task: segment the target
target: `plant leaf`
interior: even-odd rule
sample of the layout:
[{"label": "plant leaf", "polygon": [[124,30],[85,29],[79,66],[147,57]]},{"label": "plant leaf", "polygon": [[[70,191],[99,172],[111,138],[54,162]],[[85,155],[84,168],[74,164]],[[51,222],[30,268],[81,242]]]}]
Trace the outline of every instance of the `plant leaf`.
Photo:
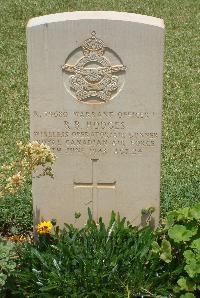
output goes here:
[{"label": "plant leaf", "polygon": [[179,286],[181,291],[183,291],[183,290],[192,292],[197,289],[196,288],[196,287],[193,281],[185,278],[183,277],[181,277],[177,282],[177,283]]},{"label": "plant leaf", "polygon": [[195,275],[200,274],[200,254],[198,253],[197,255],[190,250],[188,250],[183,253],[186,260],[186,264],[187,264],[184,268],[185,270],[192,279]]},{"label": "plant leaf", "polygon": [[194,207],[190,209],[189,214],[190,216],[197,220],[199,220],[200,218],[200,203],[194,206]]},{"label": "plant leaf", "polygon": [[200,238],[197,238],[199,239],[195,239],[191,244],[190,247],[198,251],[200,251]]},{"label": "plant leaf", "polygon": [[175,225],[169,229],[168,233],[169,237],[175,241],[175,242],[179,243],[183,241],[183,242],[188,241],[190,240],[192,236],[194,236],[197,232],[198,228],[196,227],[192,227],[190,230],[188,229],[183,225]]},{"label": "plant leaf", "polygon": [[194,294],[190,293],[185,293],[187,294],[183,294],[179,297],[182,298],[195,298]]},{"label": "plant leaf", "polygon": [[161,253],[160,258],[167,263],[170,263],[172,261],[171,246],[170,242],[164,239],[163,241],[162,239],[161,249]]},{"label": "plant leaf", "polygon": [[160,252],[160,248],[159,244],[155,241],[153,241],[152,246],[152,252],[155,253],[159,253]]}]

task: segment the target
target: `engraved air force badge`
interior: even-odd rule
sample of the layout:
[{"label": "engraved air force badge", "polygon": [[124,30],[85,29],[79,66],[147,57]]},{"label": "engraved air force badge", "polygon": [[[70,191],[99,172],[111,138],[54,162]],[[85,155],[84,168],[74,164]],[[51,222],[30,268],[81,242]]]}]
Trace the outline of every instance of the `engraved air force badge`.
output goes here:
[{"label": "engraved air force badge", "polygon": [[124,83],[124,75],[126,68],[117,54],[112,50],[106,46],[102,40],[96,37],[96,32],[93,31],[90,38],[85,40],[80,48],[75,49],[67,58],[62,69],[65,75],[64,78],[64,84],[68,92],[80,102],[90,104],[99,104],[107,102],[112,98],[117,95],[122,88]]}]

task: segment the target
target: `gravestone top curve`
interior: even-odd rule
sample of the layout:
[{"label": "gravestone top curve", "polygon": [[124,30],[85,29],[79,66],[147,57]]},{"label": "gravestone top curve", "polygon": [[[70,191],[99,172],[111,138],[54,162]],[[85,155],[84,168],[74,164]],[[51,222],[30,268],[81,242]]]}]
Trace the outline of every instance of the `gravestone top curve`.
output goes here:
[{"label": "gravestone top curve", "polygon": [[162,19],[154,17],[143,15],[131,13],[122,12],[108,11],[77,11],[73,12],[69,12],[59,13],[42,16],[37,17],[30,19],[27,25],[28,28],[34,26],[44,25],[44,24],[56,22],[60,22],[68,20],[79,20],[96,19],[96,20],[100,19],[111,20],[111,21],[116,19],[119,20],[130,22],[134,22],[164,28],[164,22]]}]

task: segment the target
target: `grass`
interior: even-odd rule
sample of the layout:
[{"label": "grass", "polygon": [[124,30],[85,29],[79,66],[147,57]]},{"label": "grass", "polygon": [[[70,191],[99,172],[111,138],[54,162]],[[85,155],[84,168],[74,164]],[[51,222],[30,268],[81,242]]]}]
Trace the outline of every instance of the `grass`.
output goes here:
[{"label": "grass", "polygon": [[[200,2],[195,0],[98,0],[75,0],[0,0],[0,98],[0,139],[1,143],[0,152],[0,164],[13,160],[17,154],[15,146],[17,140],[28,141],[29,135],[28,96],[26,54],[26,39],[25,35],[26,25],[29,19],[36,16],[59,12],[81,10],[107,10],[124,11],[155,16],[164,19],[166,27],[165,60],[163,116],[163,136],[161,174],[161,209],[163,214],[174,208],[191,205],[199,200],[200,189],[198,179],[200,160],[197,149],[198,143],[198,131],[200,127],[198,120],[199,99],[198,94],[198,52],[200,44],[198,37]],[[30,192],[27,187],[23,194],[23,198],[27,198],[27,205],[31,207]],[[13,204],[4,202],[2,210],[8,209]],[[3,210],[0,216],[6,218]],[[18,217],[18,208],[14,217]]]}]

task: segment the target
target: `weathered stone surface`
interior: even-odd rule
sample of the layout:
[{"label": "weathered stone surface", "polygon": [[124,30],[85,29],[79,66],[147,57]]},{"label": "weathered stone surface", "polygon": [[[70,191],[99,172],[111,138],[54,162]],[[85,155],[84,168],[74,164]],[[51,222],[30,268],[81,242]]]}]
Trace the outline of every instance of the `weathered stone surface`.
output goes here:
[{"label": "weathered stone surface", "polygon": [[[54,169],[55,176],[54,180],[48,177],[33,180],[33,201],[35,222],[44,219],[56,218],[59,225],[65,222],[76,223],[81,226],[86,222],[87,214],[87,208],[90,207],[96,220],[101,215],[107,223],[112,209],[136,224],[141,224],[141,209],[154,206],[156,210],[154,217],[156,223],[159,217],[160,169],[161,120],[163,61],[163,51],[164,29],[163,21],[156,18],[133,14],[110,12],[72,12],[39,17],[30,20],[27,27],[30,111],[31,139],[50,145],[58,157]],[[76,221],[74,217],[74,212],[79,212],[83,215]]]}]

